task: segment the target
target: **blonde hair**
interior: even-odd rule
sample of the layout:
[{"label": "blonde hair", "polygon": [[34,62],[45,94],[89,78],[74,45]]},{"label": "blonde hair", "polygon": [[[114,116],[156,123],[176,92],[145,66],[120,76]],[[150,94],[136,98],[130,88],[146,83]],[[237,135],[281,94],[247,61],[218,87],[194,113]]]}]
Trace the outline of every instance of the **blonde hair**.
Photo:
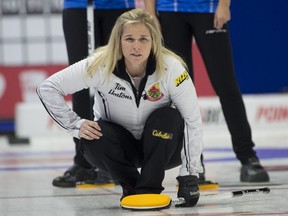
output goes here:
[{"label": "blonde hair", "polygon": [[181,57],[177,55],[173,52],[164,47],[162,35],[156,23],[153,19],[151,15],[147,13],[144,9],[136,8],[138,9],[133,9],[122,14],[117,20],[113,28],[107,45],[97,48],[94,53],[98,56],[89,64],[87,68],[87,72],[89,76],[93,76],[96,71],[99,67],[103,67],[109,75],[114,71],[118,60],[122,59],[123,56],[121,46],[121,38],[125,28],[128,25],[138,23],[143,23],[149,29],[152,39],[152,52],[156,61],[156,73],[163,73],[165,69],[164,60],[164,56],[165,54],[173,56],[181,62],[186,69],[188,69],[184,61]]}]

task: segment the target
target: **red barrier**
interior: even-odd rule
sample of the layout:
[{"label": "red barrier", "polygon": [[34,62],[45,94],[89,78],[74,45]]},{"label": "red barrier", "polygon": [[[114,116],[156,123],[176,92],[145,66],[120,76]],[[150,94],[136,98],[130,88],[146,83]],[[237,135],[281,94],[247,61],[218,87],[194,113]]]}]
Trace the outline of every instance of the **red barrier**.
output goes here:
[{"label": "red barrier", "polygon": [[194,82],[198,97],[199,96],[214,96],[215,94],[215,92],[211,84],[207,73],[206,68],[203,61],[196,43],[193,43],[193,49],[192,53],[194,66],[193,71],[194,69]]},{"label": "red barrier", "polygon": [[0,119],[13,119],[14,117],[15,105],[19,102],[32,102],[39,101],[35,91],[38,84],[46,78],[56,72],[64,68],[66,65],[52,65],[46,66],[40,65],[42,66],[30,66],[8,67],[0,66]]}]

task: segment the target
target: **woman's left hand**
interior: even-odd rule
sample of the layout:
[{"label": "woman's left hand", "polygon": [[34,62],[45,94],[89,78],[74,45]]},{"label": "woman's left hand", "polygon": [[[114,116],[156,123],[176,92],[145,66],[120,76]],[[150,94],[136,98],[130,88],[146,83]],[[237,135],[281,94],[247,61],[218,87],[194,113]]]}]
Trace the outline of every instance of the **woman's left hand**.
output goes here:
[{"label": "woman's left hand", "polygon": [[81,126],[79,132],[79,137],[82,138],[89,140],[98,139],[102,136],[101,129],[98,123],[99,122],[89,120],[85,120],[83,124]]}]

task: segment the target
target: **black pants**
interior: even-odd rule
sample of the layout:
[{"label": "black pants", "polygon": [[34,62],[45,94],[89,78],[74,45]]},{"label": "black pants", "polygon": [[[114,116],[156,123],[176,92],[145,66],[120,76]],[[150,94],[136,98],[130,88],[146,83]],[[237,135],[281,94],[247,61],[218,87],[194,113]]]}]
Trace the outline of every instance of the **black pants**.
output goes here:
[{"label": "black pants", "polygon": [[[87,20],[87,9],[68,8],[70,9],[64,9],[62,15],[64,35],[68,54],[68,59],[70,65],[78,61],[83,59],[88,56],[88,43]],[[114,9],[112,10],[94,10],[94,17],[95,47],[105,45],[108,41],[111,30],[117,18],[124,12],[129,9]],[[72,106],[74,111],[82,118],[93,120],[92,104],[89,89],[84,89],[84,90],[74,93],[72,97]],[[75,149],[76,153],[74,157],[74,163],[82,166],[83,167],[90,168],[91,166],[85,159],[80,152],[79,145],[79,139],[74,138],[75,145]]]},{"label": "black pants", "polygon": [[[239,89],[237,81],[235,77],[234,69],[228,25],[224,25],[223,32],[214,33],[208,30],[215,30],[213,24],[214,14],[206,13],[191,13],[169,12],[160,12],[159,17],[165,44],[174,51],[185,59],[190,71],[190,74],[193,79],[193,73],[192,54],[191,50],[192,44],[192,38],[194,37],[203,59],[212,85],[216,93],[219,97],[225,119],[232,138],[233,149],[237,157],[243,165],[248,159],[248,158],[256,155],[256,153],[253,149],[254,145],[251,134],[251,129],[247,119],[246,112],[241,93]],[[175,30],[177,30],[177,34],[175,34]]]},{"label": "black pants", "polygon": [[[80,140],[83,150],[83,154],[88,161],[95,166],[107,171],[111,174],[112,178],[119,182],[123,186],[133,188],[138,193],[160,193],[164,189],[162,183],[165,174],[165,170],[175,167],[181,164],[181,151],[183,143],[184,123],[180,113],[175,109],[166,107],[155,110],[147,119],[143,132],[141,140],[136,140],[130,132],[117,124],[106,121],[98,121],[103,135],[100,139],[91,141],[83,139]],[[137,168],[142,168],[140,173]]]}]

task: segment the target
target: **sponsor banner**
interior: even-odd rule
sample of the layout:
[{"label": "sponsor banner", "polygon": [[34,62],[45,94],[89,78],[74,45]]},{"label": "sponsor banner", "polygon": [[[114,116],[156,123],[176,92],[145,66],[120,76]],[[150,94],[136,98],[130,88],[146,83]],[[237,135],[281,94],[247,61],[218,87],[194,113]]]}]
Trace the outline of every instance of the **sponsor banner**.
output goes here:
[{"label": "sponsor banner", "polygon": [[[24,138],[30,138],[28,137],[47,135],[47,136],[54,135],[61,135],[65,134],[64,129],[63,129],[50,117],[41,103],[18,103],[16,106],[15,129],[15,133],[17,137]],[[71,102],[68,102],[68,104],[71,108]],[[31,120],[33,120],[33,122],[31,125]]]},{"label": "sponsor banner", "polygon": [[217,97],[200,97],[199,100],[200,107],[202,119],[203,123],[205,127],[225,126],[226,123],[224,118],[219,100]]},{"label": "sponsor banner", "polygon": [[[288,132],[288,94],[270,94],[268,95],[244,95],[243,98],[245,104],[247,116],[251,127],[259,129],[264,128],[271,128],[276,127],[287,128]],[[222,110],[218,97],[200,97],[199,100],[204,127],[209,127],[207,128],[216,127],[226,127],[226,122]]]},{"label": "sponsor banner", "polygon": [[281,95],[281,94],[277,96],[271,95],[259,97],[246,97],[244,101],[247,103],[247,109],[248,109],[247,113],[248,117],[250,120],[252,125],[254,125],[258,127],[270,127],[275,126],[283,128],[287,128],[287,133],[288,131],[288,94],[285,94]]},{"label": "sponsor banner", "polygon": [[40,83],[49,76],[65,67],[65,65],[55,65],[53,66],[32,66],[10,67],[0,67],[0,119],[14,119],[15,107],[16,103],[23,102],[27,103],[34,102],[40,102],[36,93],[36,88],[38,85]]}]

